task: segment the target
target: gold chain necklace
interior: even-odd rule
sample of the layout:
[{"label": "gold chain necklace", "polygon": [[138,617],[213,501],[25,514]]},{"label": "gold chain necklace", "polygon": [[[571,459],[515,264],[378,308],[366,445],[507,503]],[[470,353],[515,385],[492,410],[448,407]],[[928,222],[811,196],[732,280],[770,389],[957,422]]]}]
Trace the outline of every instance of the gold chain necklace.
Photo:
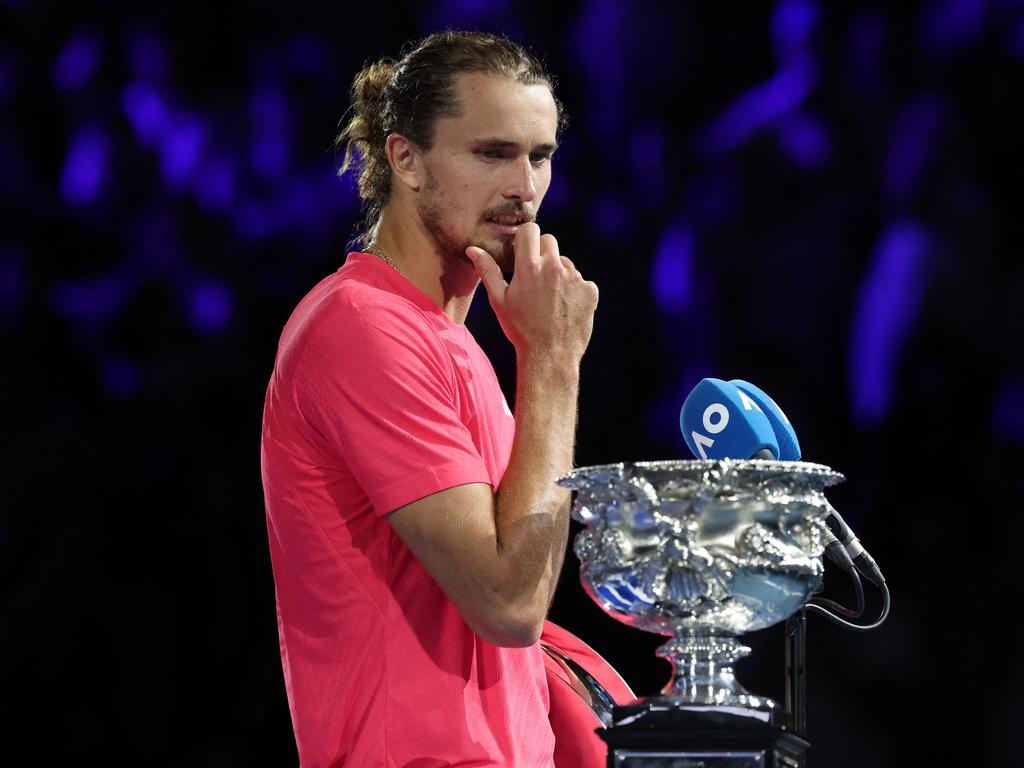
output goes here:
[{"label": "gold chain necklace", "polygon": [[405,276],[399,268],[390,257],[385,250],[376,243],[372,243],[364,248],[363,252],[376,256],[396,270],[401,275]]}]

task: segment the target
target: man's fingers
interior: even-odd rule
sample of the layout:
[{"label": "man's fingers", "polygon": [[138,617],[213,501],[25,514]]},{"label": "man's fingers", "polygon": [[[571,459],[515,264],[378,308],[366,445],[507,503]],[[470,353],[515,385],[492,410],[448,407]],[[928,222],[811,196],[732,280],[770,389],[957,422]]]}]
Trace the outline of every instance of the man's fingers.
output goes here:
[{"label": "man's fingers", "polygon": [[491,301],[501,303],[504,298],[504,292],[508,285],[504,278],[500,268],[488,252],[476,246],[467,246],[466,255],[473,263],[477,274],[483,284]]},{"label": "man's fingers", "polygon": [[534,269],[539,267],[541,260],[540,252],[541,248],[540,244],[541,236],[539,226],[533,222],[527,222],[520,225],[514,239],[515,267],[516,272],[524,271],[529,268]]}]

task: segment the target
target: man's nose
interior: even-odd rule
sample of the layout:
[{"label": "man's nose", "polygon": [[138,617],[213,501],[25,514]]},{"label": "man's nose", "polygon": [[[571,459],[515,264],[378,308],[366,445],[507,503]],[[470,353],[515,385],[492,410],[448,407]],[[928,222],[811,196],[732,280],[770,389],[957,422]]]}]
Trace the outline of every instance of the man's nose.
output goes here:
[{"label": "man's nose", "polygon": [[509,164],[508,175],[504,192],[504,198],[518,200],[524,202],[532,202],[537,194],[537,170],[531,162],[529,156],[525,155]]}]

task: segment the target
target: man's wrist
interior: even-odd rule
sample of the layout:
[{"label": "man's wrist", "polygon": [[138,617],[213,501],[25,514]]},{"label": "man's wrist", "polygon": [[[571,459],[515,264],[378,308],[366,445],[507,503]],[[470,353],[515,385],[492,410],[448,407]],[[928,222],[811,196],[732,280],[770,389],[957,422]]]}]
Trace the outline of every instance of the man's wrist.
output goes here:
[{"label": "man's wrist", "polygon": [[517,349],[517,370],[520,381],[524,378],[538,379],[555,386],[562,386],[574,389],[578,386],[580,371],[580,359],[574,355],[552,351],[536,349]]}]

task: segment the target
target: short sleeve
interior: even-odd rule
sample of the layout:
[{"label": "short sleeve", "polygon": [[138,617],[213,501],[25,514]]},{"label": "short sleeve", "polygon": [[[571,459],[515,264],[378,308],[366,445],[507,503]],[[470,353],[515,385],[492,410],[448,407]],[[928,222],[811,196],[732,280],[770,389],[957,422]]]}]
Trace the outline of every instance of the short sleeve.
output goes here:
[{"label": "short sleeve", "polygon": [[379,515],[383,515],[435,492],[466,483],[490,483],[490,476],[470,433],[461,417],[454,369],[440,336],[416,307],[396,304],[365,304],[356,308],[346,303],[328,313],[311,331],[295,374],[295,389],[299,407],[312,425],[343,460]]}]

